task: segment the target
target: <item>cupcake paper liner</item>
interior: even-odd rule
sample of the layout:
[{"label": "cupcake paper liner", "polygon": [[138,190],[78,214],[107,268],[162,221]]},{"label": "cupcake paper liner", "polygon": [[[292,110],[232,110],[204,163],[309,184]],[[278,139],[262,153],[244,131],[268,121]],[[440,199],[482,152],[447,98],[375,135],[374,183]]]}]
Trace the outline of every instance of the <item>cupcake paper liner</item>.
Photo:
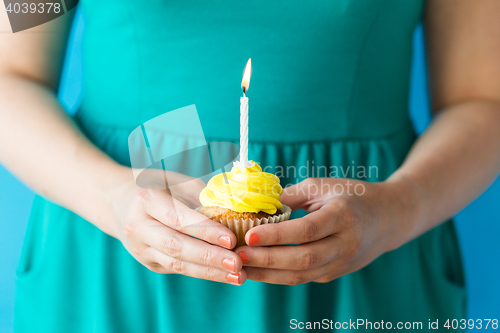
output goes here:
[{"label": "cupcake paper liner", "polygon": [[283,204],[283,208],[281,209],[282,213],[278,215],[272,216],[265,218],[249,219],[214,219],[212,220],[217,221],[228,227],[237,237],[238,242],[236,246],[246,245],[245,238],[245,234],[252,228],[264,224],[277,223],[285,221],[289,219],[291,212],[291,208]]}]

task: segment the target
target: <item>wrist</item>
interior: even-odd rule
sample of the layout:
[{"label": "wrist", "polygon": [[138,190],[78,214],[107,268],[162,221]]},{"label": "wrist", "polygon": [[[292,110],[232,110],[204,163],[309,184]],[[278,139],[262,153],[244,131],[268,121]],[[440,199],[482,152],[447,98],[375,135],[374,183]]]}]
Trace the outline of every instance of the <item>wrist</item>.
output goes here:
[{"label": "wrist", "polygon": [[126,194],[131,192],[132,186],[136,186],[131,168],[114,163],[105,166],[99,174],[100,176],[96,183],[91,200],[84,205],[81,209],[87,213],[83,216],[102,231],[113,237],[118,238],[119,234],[119,230],[117,220],[117,214],[118,208],[125,199]]},{"label": "wrist", "polygon": [[418,236],[422,233],[421,228],[427,218],[425,212],[425,197],[419,183],[409,177],[402,174],[395,173],[383,183],[388,190],[391,203],[391,210],[389,220],[391,221],[390,236],[390,241],[387,245],[387,252],[394,250],[407,243]]},{"label": "wrist", "polygon": [[113,175],[106,184],[105,196],[107,204],[107,213],[108,217],[105,223],[109,232],[105,231],[105,232],[118,239],[121,233],[119,220],[120,221],[123,215],[127,211],[128,205],[131,202],[133,195],[138,188],[136,184],[132,169],[131,168],[119,165],[115,170]]}]

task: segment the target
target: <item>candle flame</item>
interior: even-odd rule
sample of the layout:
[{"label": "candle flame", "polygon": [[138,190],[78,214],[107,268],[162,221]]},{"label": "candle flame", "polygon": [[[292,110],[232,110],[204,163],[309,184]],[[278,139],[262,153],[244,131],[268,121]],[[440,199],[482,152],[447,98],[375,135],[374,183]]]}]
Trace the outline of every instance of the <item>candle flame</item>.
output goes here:
[{"label": "candle flame", "polygon": [[242,81],[241,86],[244,92],[248,90],[249,88],[251,74],[252,70],[251,59],[250,57],[249,59],[245,67],[245,68]]}]

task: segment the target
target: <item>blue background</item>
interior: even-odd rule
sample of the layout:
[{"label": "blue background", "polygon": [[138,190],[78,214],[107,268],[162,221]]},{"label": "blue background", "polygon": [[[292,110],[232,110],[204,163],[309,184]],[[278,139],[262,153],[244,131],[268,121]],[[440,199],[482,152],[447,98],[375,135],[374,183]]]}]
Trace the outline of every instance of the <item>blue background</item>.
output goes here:
[{"label": "blue background", "polygon": [[[500,240],[500,214],[498,210],[500,199],[500,181],[497,181],[490,189],[457,216],[456,220],[463,254],[469,291],[469,318],[500,318]],[[12,332],[15,277],[15,271],[19,257],[30,208],[34,194],[0,165],[0,310],[0,332]],[[77,13],[71,34],[60,93],[60,100],[69,113],[73,113],[79,102],[81,91],[81,54],[80,50],[84,21],[81,15]],[[420,133],[425,129],[430,120],[426,87],[424,51],[421,25],[415,30],[414,47],[414,58],[412,72],[412,87],[410,95],[410,109],[416,130]]]}]

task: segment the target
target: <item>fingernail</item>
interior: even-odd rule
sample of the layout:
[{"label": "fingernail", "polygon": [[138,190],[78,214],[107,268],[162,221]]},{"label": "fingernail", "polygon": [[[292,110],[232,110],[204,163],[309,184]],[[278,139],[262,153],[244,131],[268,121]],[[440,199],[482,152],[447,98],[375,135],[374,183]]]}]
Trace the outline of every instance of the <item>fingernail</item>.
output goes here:
[{"label": "fingernail", "polygon": [[231,273],[227,276],[228,281],[232,282],[233,283],[240,284],[240,279],[239,274]]},{"label": "fingernail", "polygon": [[229,236],[225,235],[221,236],[220,235],[219,240],[220,244],[230,249],[231,247],[231,238]]},{"label": "fingernail", "polygon": [[239,252],[238,255],[241,257],[243,264],[247,263],[249,259],[248,255],[243,252]]},{"label": "fingernail", "polygon": [[233,272],[235,271],[235,261],[236,260],[227,258],[223,260],[223,265],[229,270]]},{"label": "fingernail", "polygon": [[259,236],[256,234],[252,234],[249,236],[249,240],[248,245],[254,245],[259,243],[260,241],[260,236]]}]

